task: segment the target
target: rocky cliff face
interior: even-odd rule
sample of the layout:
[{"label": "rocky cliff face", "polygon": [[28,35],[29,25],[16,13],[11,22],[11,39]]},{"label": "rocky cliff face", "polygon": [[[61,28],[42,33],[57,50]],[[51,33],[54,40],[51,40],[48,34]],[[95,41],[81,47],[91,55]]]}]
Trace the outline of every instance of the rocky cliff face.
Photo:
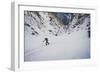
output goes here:
[{"label": "rocky cliff face", "polygon": [[48,35],[58,36],[66,33],[67,34],[71,34],[73,32],[82,30],[86,30],[89,35],[90,35],[90,14],[74,13],[63,13],[49,12],[45,12],[37,11],[39,12],[35,11],[24,11],[24,17],[25,33],[29,32],[27,33],[30,34],[34,36],[43,35],[41,34]]}]

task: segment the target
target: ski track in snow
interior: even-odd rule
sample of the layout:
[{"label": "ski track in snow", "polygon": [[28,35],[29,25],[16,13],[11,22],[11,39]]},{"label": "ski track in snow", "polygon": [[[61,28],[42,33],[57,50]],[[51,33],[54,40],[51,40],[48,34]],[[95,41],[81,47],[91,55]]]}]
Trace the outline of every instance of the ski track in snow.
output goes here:
[{"label": "ski track in snow", "polygon": [[[26,40],[25,44],[24,59],[26,61],[34,61],[49,60],[65,59],[83,59],[90,58],[90,39],[88,37],[87,31],[83,30],[79,30],[81,31],[73,32],[70,34],[64,34],[60,36],[47,35],[43,34],[45,35],[40,35],[36,37],[29,34],[28,33],[25,37],[25,42]],[[50,44],[46,46],[45,43],[44,41],[43,43],[43,41],[45,37],[47,37],[49,41]]]}]

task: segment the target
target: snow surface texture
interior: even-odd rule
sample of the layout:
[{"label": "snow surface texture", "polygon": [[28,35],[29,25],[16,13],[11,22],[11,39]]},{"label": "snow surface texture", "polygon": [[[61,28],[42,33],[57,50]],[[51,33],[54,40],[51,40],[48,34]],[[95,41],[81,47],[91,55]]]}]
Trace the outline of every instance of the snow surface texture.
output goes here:
[{"label": "snow surface texture", "polygon": [[[90,14],[76,13],[64,13],[58,12],[60,13],[54,12],[50,12],[32,11],[24,11],[24,29],[25,43],[24,48],[25,46],[24,53],[24,61],[34,61],[51,60],[63,60],[68,59],[66,60],[73,59],[89,59],[90,57]],[[45,39],[46,38],[48,39]]]}]

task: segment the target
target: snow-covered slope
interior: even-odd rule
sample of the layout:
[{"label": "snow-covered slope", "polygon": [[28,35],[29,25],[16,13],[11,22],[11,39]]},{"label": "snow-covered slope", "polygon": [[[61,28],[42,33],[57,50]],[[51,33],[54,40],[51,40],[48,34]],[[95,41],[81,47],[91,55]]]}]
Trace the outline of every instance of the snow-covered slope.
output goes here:
[{"label": "snow-covered slope", "polygon": [[[25,11],[24,13],[24,17],[25,39],[25,51],[24,56],[25,61],[45,60],[65,59],[83,59],[90,58],[90,14],[86,14],[72,13],[61,13],[45,12],[29,11]],[[44,43],[45,38],[48,38],[49,45],[46,45],[46,40]]]}]

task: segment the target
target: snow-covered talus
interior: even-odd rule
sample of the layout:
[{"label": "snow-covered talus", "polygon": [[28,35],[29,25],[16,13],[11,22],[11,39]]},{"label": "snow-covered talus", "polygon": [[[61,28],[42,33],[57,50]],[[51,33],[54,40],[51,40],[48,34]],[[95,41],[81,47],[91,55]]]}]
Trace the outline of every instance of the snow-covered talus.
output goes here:
[{"label": "snow-covered talus", "polygon": [[[25,43],[24,60],[27,61],[45,60],[63,59],[85,59],[90,58],[90,35],[89,37],[90,31],[90,14],[72,13],[56,13],[50,12],[32,11],[25,11],[24,14],[24,22],[25,34],[24,32],[25,38]],[[49,45],[46,45],[46,42],[44,42],[45,38],[48,38]]]}]

